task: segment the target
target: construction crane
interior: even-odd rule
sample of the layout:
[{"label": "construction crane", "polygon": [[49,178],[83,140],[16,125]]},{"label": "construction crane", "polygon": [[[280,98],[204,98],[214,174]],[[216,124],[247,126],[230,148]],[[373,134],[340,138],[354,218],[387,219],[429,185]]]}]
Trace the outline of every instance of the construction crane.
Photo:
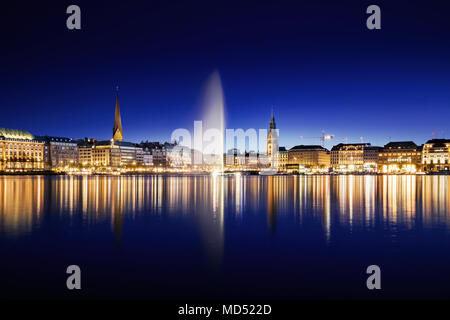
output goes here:
[{"label": "construction crane", "polygon": [[321,136],[313,137],[308,137],[300,136],[300,137],[301,140],[306,139],[320,139],[318,140],[322,141],[322,147],[324,147],[325,143],[325,141],[334,139],[334,134],[326,134],[324,130],[321,131],[322,135]]},{"label": "construction crane", "polygon": [[[432,136],[436,136],[437,139],[438,135],[438,131],[440,130],[432,132]],[[442,130],[441,131],[442,138],[445,138],[445,132],[446,131]]]}]

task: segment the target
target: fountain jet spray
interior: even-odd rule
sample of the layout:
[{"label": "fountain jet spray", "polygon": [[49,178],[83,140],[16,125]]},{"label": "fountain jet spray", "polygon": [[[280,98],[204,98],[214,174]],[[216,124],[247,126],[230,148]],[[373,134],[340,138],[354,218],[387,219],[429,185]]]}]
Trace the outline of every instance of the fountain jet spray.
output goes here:
[{"label": "fountain jet spray", "polygon": [[225,121],[224,112],[225,106],[223,90],[220,75],[218,71],[214,71],[210,76],[206,84],[203,105],[203,121],[204,139],[207,141],[212,141],[203,149],[204,157],[209,155],[213,157],[216,164],[220,166],[221,171],[223,172],[224,164],[223,153],[224,155],[224,141]]}]

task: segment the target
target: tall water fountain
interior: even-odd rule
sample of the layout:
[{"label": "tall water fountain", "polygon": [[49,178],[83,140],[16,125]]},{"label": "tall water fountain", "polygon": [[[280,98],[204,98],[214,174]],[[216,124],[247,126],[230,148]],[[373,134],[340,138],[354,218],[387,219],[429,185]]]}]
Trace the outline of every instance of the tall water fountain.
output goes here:
[{"label": "tall water fountain", "polygon": [[222,174],[224,171],[224,156],[225,120],[224,111],[225,107],[224,96],[220,75],[218,71],[214,71],[209,77],[205,86],[202,104],[202,141],[203,163],[206,163],[212,173],[211,180],[207,181],[209,183],[208,188],[211,192],[211,207],[201,206],[199,217],[203,232],[208,253],[209,262],[218,270],[222,262],[224,239],[224,218],[225,198],[224,177]]},{"label": "tall water fountain", "polygon": [[[223,155],[224,151],[225,123],[224,110],[225,106],[223,90],[219,72],[215,70],[210,76],[206,84],[203,103],[203,137],[204,141],[203,156],[208,161],[208,156],[213,165],[215,173],[219,170],[223,173],[224,165]],[[211,159],[215,159],[212,162]]]}]

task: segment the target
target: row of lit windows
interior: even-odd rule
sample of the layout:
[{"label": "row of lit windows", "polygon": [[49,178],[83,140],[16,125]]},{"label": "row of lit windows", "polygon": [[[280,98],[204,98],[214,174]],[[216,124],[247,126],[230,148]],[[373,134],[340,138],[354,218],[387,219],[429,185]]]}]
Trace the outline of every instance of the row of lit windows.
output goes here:
[{"label": "row of lit windows", "polygon": [[405,155],[411,156],[415,156],[413,155],[419,156],[422,154],[420,153],[380,153],[379,156],[400,156],[398,155],[407,156]]},{"label": "row of lit windows", "polygon": [[[424,145],[424,148],[432,148],[435,146],[431,144],[426,145],[428,144]],[[449,148],[450,148],[450,144],[446,144],[446,147]]]},{"label": "row of lit windows", "polygon": [[43,153],[39,151],[31,152],[27,151],[23,152],[17,151],[8,151],[4,153],[6,154],[4,155],[9,156],[13,155],[17,156],[21,156],[23,155],[30,156],[41,156],[42,154]]},{"label": "row of lit windows", "polygon": [[425,160],[424,163],[427,164],[448,164],[448,160],[440,159],[431,159],[429,160]]},{"label": "row of lit windows", "polygon": [[[29,150],[39,150],[43,147],[39,145],[33,145],[25,144],[27,145],[19,144],[20,145],[14,144],[5,144],[5,149],[8,150],[16,149]],[[0,146],[0,149],[2,149],[2,146]]]},{"label": "row of lit windows", "polygon": [[41,156],[31,157],[33,156],[23,156],[13,155],[9,155],[5,157],[5,160],[16,159],[31,159],[29,160],[33,159],[39,161],[43,160]]}]

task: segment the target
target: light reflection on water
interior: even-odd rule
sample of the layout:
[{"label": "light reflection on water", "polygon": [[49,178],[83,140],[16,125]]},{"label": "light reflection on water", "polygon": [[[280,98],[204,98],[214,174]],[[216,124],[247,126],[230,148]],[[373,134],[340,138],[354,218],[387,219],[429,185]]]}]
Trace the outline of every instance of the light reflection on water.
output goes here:
[{"label": "light reflection on water", "polygon": [[399,226],[403,228],[414,228],[419,227],[448,229],[450,225],[450,214],[449,178],[445,176],[244,176],[183,176],[75,177],[71,176],[57,177],[13,177],[5,176],[0,178],[0,229],[2,234],[19,235],[30,232],[45,222],[46,213],[69,218],[80,214],[84,225],[109,222],[114,233],[120,233],[123,218],[133,220],[137,215],[196,216],[205,229],[214,228],[213,233],[223,233],[226,215],[233,215],[240,220],[244,214],[266,215],[268,229],[275,233],[277,221],[280,217],[292,215],[300,225],[305,216],[314,218],[321,223],[325,237],[330,240],[335,225],[351,228],[370,229],[380,222],[387,228]]},{"label": "light reflection on water", "polygon": [[[109,177],[101,176],[21,177],[1,176],[0,181],[0,256],[7,262],[0,264],[0,281],[6,289],[3,293],[6,297],[51,297],[70,296],[64,288],[64,271],[68,264],[79,263],[88,274],[86,296],[172,298],[203,297],[290,298],[319,297],[371,297],[365,286],[365,268],[370,264],[380,264],[387,277],[382,297],[450,297],[448,277],[442,277],[450,266],[448,255],[450,248],[450,201],[448,176],[135,176]],[[124,279],[120,286],[115,285],[116,279]]]}]

